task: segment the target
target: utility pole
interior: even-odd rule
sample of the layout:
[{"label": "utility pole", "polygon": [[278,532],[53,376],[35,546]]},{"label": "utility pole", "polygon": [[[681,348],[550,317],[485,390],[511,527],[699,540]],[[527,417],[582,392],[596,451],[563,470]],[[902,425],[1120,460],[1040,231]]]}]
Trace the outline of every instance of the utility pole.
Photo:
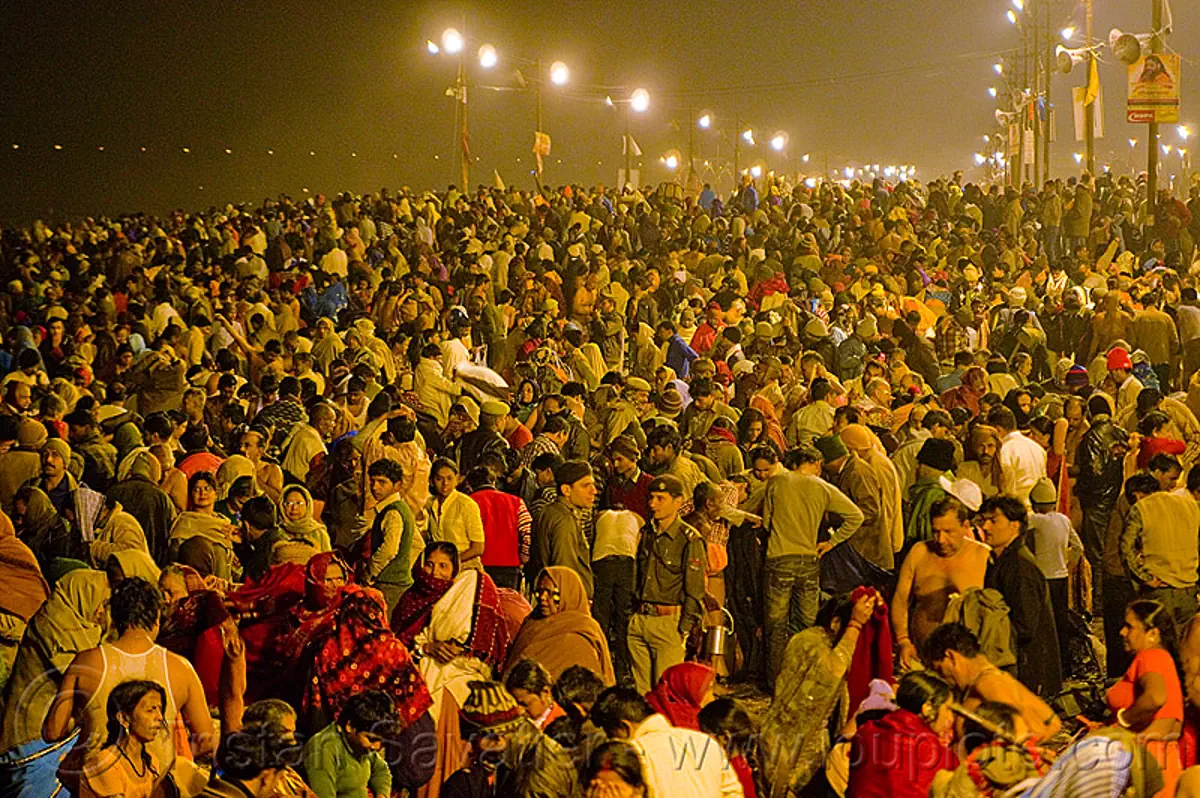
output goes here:
[{"label": "utility pole", "polygon": [[[1094,118],[1095,110],[1095,102],[1086,103],[1086,88],[1085,90],[1085,127],[1086,157],[1087,171],[1094,177],[1096,173],[1095,164]],[[1094,0],[1086,0],[1086,46],[1088,50],[1088,60],[1087,85],[1090,85],[1092,70],[1095,60],[1095,55],[1092,49],[1093,45],[1093,6]]]},{"label": "utility pole", "polygon": [[[538,147],[538,137],[543,131],[542,81],[541,58],[534,60],[535,78],[534,82],[535,88],[535,111],[536,115],[535,126],[535,147]],[[540,190],[542,185],[541,181],[544,159],[540,154],[535,156],[535,162],[537,166],[535,181]]]},{"label": "utility pole", "polygon": [[626,185],[632,185],[631,170],[632,144],[630,132],[631,118],[632,111],[630,103],[626,103],[625,108],[625,130],[623,147],[625,158],[624,168],[625,170],[625,181]]},{"label": "utility pole", "polygon": [[695,126],[694,113],[694,109],[689,107],[687,113],[687,122],[689,134],[688,143],[688,169],[684,181],[685,188],[688,185],[695,173],[694,158],[694,130]]},{"label": "utility pole", "polygon": [[[1147,194],[1147,224],[1153,223],[1153,218],[1157,196],[1158,182],[1157,178],[1159,150],[1159,124],[1155,121],[1148,125],[1148,171]],[[1150,43],[1150,49],[1152,53],[1161,53],[1164,44],[1161,33],[1164,0],[1152,0],[1152,37]]]},{"label": "utility pole", "polygon": [[1042,90],[1041,49],[1039,37],[1041,28],[1037,21],[1037,6],[1030,6],[1028,16],[1029,23],[1033,26],[1033,34],[1031,48],[1031,56],[1034,78],[1029,109],[1032,117],[1031,124],[1031,135],[1034,160],[1033,164],[1032,181],[1036,190],[1041,169],[1042,154],[1038,142],[1038,135],[1040,119],[1037,109]]},{"label": "utility pole", "polygon": [[469,162],[467,100],[467,81],[465,47],[460,51],[458,71],[456,81],[456,98],[460,106],[458,115],[459,121],[458,140],[456,148],[461,164],[462,192],[469,193]]},{"label": "utility pole", "polygon": [[735,189],[740,187],[741,180],[740,167],[740,153],[741,127],[739,114],[735,111],[734,139],[733,174]]},{"label": "utility pole", "polygon": [[1051,27],[1051,8],[1054,0],[1045,0],[1044,5],[1045,11],[1044,18],[1047,44],[1045,54],[1045,95],[1043,108],[1045,113],[1045,118],[1042,125],[1044,155],[1042,160],[1043,166],[1043,173],[1042,180],[1043,184],[1050,179],[1051,137],[1052,126],[1051,103],[1051,88],[1052,72],[1055,64],[1054,51],[1054,32]]}]

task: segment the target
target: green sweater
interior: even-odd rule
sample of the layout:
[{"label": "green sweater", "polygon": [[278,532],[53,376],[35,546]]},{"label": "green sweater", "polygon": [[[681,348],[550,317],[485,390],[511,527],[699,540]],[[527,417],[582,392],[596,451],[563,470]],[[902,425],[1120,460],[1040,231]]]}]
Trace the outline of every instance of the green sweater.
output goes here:
[{"label": "green sweater", "polygon": [[320,798],[368,798],[368,787],[374,795],[391,795],[392,777],[384,758],[376,751],[360,758],[352,752],[342,732],[336,724],[330,724],[308,740],[303,749],[303,763],[306,780],[313,792]]}]

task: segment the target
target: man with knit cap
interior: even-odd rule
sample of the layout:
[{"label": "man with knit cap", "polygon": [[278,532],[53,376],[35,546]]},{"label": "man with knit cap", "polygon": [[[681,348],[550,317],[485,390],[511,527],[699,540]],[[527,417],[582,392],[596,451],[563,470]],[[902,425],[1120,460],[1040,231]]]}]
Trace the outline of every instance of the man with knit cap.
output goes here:
[{"label": "man with knit cap", "polygon": [[[763,526],[768,534],[764,575],[765,587],[764,630],[768,646],[768,685],[773,685],[781,667],[786,646],[792,636],[815,623],[819,599],[819,558],[840,543],[851,538],[863,523],[864,515],[849,497],[820,477],[823,458],[821,451],[813,447],[799,447],[788,452],[785,461],[786,471],[768,479],[763,507]],[[838,515],[843,519],[828,541],[818,543],[818,532],[828,512]],[[790,619],[798,619],[794,626]]]},{"label": "man with knit cap", "polygon": [[661,474],[650,483],[648,504],[650,515],[642,529],[637,549],[634,591],[634,614],[629,623],[627,638],[634,679],[640,693],[647,693],[666,669],[684,660],[687,637],[702,619],[707,555],[706,543],[698,531],[683,520],[682,515],[686,495],[683,482],[672,474]]},{"label": "man with knit cap", "polygon": [[594,590],[589,543],[584,530],[583,514],[594,506],[596,487],[591,467],[585,461],[569,460],[557,467],[554,473],[558,494],[557,500],[543,508],[535,517],[531,549],[526,575],[531,583],[545,567],[562,566],[570,568],[578,574],[590,599]]},{"label": "man with knit cap", "polygon": [[879,475],[866,460],[851,455],[841,437],[837,435],[828,435],[817,440],[815,446],[822,454],[826,478],[852,500],[862,513],[864,521],[848,542],[867,559],[882,568],[889,570],[894,569],[894,556],[891,540],[891,528],[884,528],[880,525],[887,520],[883,512],[883,488]]},{"label": "man with knit cap", "polygon": [[1138,396],[1143,388],[1143,384],[1133,375],[1133,364],[1129,353],[1125,348],[1115,347],[1108,352],[1106,365],[1109,375],[1114,381],[1117,386],[1117,391],[1114,417],[1121,418],[1126,412],[1136,408]]},{"label": "man with knit cap", "polygon": [[24,483],[38,488],[45,492],[58,513],[63,514],[65,510],[74,509],[74,493],[78,485],[77,479],[69,470],[72,465],[72,454],[70,446],[63,439],[53,438],[45,441],[40,451],[41,470],[40,475]]},{"label": "man with knit cap", "polygon": [[1068,573],[1073,564],[1083,556],[1083,545],[1068,517],[1056,511],[1057,491],[1049,477],[1041,477],[1031,492],[1032,513],[1028,517],[1028,529],[1026,544],[1046,579],[1055,616],[1055,623],[1059,638],[1060,655],[1064,664],[1068,663],[1068,624],[1067,609],[1069,605]]},{"label": "man with knit cap", "polygon": [[460,712],[463,737],[471,742],[471,755],[467,765],[449,776],[440,793],[448,798],[475,798],[479,796],[501,796],[517,798],[556,795],[568,796],[576,794],[575,783],[578,778],[567,752],[561,745],[538,729],[523,712],[509,692],[498,682],[472,681]]},{"label": "man with knit cap", "polygon": [[607,445],[621,435],[630,435],[640,447],[645,445],[645,435],[640,423],[643,410],[648,403],[651,386],[647,381],[639,377],[630,377],[627,381],[621,398],[613,403],[607,410],[601,409],[601,421],[603,425],[603,443]]},{"label": "man with knit cap", "polygon": [[916,542],[929,541],[933,537],[930,513],[931,506],[948,495],[943,481],[943,476],[953,482],[955,447],[950,439],[929,438],[922,443],[916,458],[916,477],[909,489],[904,503],[905,533],[905,546],[911,548]]}]

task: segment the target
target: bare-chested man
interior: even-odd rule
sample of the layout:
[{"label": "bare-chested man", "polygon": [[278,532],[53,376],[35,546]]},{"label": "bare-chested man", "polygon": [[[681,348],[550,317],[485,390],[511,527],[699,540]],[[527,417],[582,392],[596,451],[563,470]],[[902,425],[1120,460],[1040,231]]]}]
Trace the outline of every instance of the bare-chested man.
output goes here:
[{"label": "bare-chested man", "polygon": [[932,631],[942,623],[951,595],[973,588],[983,588],[988,561],[989,548],[971,537],[968,509],[956,497],[948,496],[932,504],[930,511],[932,539],[913,546],[901,566],[897,587],[890,609],[894,634],[898,645],[901,668],[920,668],[919,649]]},{"label": "bare-chested man", "polygon": [[934,631],[924,645],[925,660],[932,669],[956,689],[960,703],[966,710],[973,710],[984,702],[1001,702],[1017,709],[1034,742],[1047,739],[1057,733],[1061,726],[1061,720],[1045,702],[1015,678],[993,665],[981,651],[978,638],[962,624],[944,624]]}]

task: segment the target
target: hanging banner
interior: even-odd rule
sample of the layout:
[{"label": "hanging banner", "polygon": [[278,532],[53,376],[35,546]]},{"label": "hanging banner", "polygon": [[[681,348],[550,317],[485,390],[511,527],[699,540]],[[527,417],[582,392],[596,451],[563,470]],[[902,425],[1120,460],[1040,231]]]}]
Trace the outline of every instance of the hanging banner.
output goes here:
[{"label": "hanging banner", "polygon": [[[1086,87],[1073,87],[1072,89],[1075,141],[1082,142],[1085,138],[1085,107]],[[1104,137],[1103,93],[1099,91],[1095,100],[1093,119],[1093,135],[1097,140]]]},{"label": "hanging banner", "polygon": [[1056,132],[1057,126],[1057,115],[1055,106],[1049,109],[1049,129],[1050,137],[1049,139],[1051,143],[1057,143],[1057,138]]},{"label": "hanging banner", "polygon": [[1127,121],[1131,123],[1179,123],[1181,81],[1181,55],[1170,53],[1146,54],[1128,67]]},{"label": "hanging banner", "polygon": [[1006,158],[1010,160],[1018,158],[1021,148],[1021,135],[1020,126],[1015,123],[1010,123],[1008,127],[1007,149]]},{"label": "hanging banner", "polygon": [[1023,135],[1023,152],[1022,161],[1024,165],[1033,165],[1035,162],[1035,136],[1033,130],[1025,129]]},{"label": "hanging banner", "polygon": [[532,151],[536,157],[538,175],[544,171],[543,158],[549,155],[551,150],[551,140],[548,134],[539,131],[535,131],[535,137]]}]

